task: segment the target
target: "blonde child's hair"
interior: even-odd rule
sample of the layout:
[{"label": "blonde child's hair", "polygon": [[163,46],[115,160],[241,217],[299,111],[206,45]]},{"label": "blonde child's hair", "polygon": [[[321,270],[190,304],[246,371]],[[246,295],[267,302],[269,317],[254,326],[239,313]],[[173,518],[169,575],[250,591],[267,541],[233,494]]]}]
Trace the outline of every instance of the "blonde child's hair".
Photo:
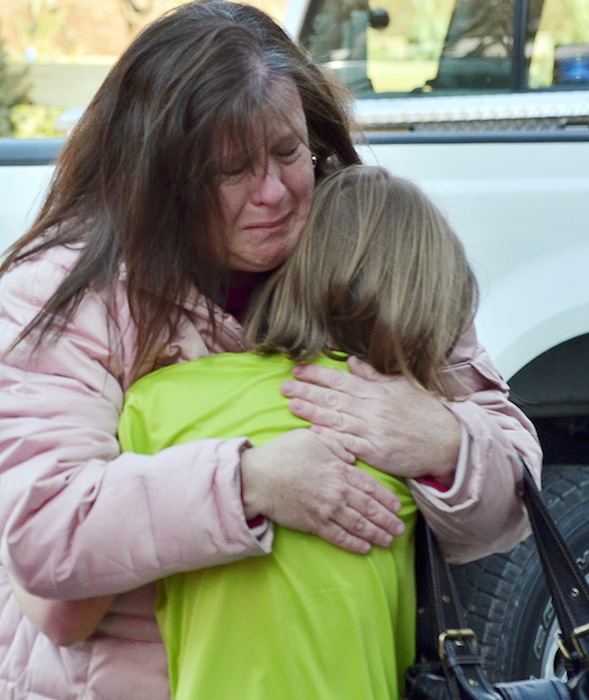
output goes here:
[{"label": "blonde child's hair", "polygon": [[389,375],[399,373],[436,394],[451,398],[442,370],[453,347],[472,321],[478,297],[477,284],[461,243],[438,208],[415,184],[391,174],[382,167],[358,165],[348,167],[324,179],[317,187],[309,217],[296,250],[281,268],[269,281],[251,307],[253,311],[246,322],[248,347],[265,354],[281,352],[298,361],[311,361],[321,352],[333,357],[338,351],[364,359],[380,372]]}]

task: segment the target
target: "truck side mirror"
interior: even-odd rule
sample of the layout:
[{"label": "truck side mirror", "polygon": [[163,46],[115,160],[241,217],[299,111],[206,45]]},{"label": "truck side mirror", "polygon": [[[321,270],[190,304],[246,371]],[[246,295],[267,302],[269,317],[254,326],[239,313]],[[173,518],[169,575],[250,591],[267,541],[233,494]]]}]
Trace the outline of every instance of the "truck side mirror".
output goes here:
[{"label": "truck side mirror", "polygon": [[369,23],[370,27],[374,29],[379,30],[385,29],[389,25],[390,19],[387,10],[383,9],[378,9],[370,11],[369,16]]}]

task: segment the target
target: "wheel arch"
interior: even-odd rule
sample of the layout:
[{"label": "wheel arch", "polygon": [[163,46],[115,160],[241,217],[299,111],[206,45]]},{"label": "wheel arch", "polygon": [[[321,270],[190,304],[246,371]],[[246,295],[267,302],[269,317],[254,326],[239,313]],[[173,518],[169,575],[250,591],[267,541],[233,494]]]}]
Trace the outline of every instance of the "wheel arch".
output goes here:
[{"label": "wheel arch", "polygon": [[571,417],[589,414],[589,332],[561,343],[539,355],[514,374],[509,381],[512,400],[518,404],[532,419],[553,416]]}]

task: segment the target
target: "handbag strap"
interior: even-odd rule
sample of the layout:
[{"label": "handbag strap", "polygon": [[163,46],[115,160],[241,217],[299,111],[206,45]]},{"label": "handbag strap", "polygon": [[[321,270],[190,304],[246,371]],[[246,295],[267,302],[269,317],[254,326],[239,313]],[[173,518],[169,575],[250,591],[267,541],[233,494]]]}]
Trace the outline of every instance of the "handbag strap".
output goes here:
[{"label": "handbag strap", "polygon": [[476,636],[472,630],[466,627],[457,591],[449,568],[440,551],[435,537],[421,515],[417,525],[417,540],[421,545],[421,556],[417,557],[416,573],[418,609],[417,620],[417,645],[422,661],[434,664],[441,660],[453,700],[468,698],[480,700],[494,700],[499,697],[493,690],[483,671],[478,653]]},{"label": "handbag strap", "polygon": [[559,646],[568,667],[575,672],[583,668],[589,668],[589,587],[568,545],[550,512],[526,464],[522,458],[524,473],[524,485],[523,500],[527,509],[541,563],[550,592],[561,629]]},{"label": "handbag strap", "polygon": [[[450,670],[454,677],[449,677],[455,698],[469,697],[482,699],[498,697],[483,673],[476,647],[476,635],[466,624],[457,590],[448,565],[442,555],[435,537],[423,517],[419,517],[417,541],[421,544],[421,556],[417,557],[416,572],[418,608],[417,621],[417,648],[425,661],[442,660],[447,674]],[[561,629],[559,644],[570,677],[589,665],[589,588],[575,559],[543,499],[531,473],[522,458],[524,478],[523,502],[526,506],[541,562]]]}]

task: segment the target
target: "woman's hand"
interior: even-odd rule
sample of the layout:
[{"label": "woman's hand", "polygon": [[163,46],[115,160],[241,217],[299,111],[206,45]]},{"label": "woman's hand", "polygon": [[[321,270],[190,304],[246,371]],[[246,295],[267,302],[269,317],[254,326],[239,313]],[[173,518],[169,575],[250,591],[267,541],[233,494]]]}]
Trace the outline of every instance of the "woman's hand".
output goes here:
[{"label": "woman's hand", "polygon": [[400,376],[383,376],[356,358],[350,358],[348,362],[351,373],[311,364],[295,366],[292,373],[298,381],[286,381],[282,387],[282,393],[291,399],[290,408],[294,414],[311,422],[313,431],[322,436],[340,440],[344,448],[372,466],[395,476],[409,478],[432,477],[443,484],[451,484],[459,452],[461,433],[459,422],[439,399]]},{"label": "woman's hand", "polygon": [[388,547],[394,537],[404,533],[404,524],[395,514],[402,505],[393,493],[368,474],[347,462],[353,461],[352,455],[345,461],[346,452],[337,447],[334,451],[328,447],[331,437],[323,440],[306,429],[299,429],[285,434],[261,446],[245,450],[242,456],[242,483],[245,514],[248,521],[258,515],[263,515],[286,527],[315,534],[343,549],[357,553],[367,553],[373,545]]}]

